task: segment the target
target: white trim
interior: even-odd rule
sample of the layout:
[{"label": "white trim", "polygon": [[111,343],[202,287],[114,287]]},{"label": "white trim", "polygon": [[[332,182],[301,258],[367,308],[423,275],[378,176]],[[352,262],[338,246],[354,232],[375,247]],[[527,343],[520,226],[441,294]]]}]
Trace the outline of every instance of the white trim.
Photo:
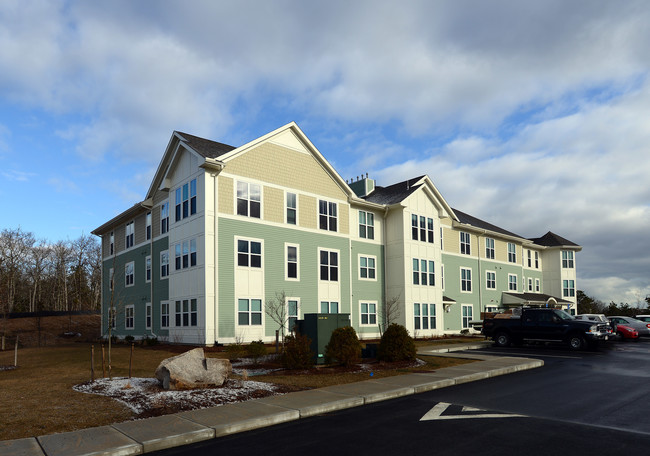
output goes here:
[{"label": "white trim", "polygon": [[[362,254],[358,254],[357,270],[358,280],[362,281],[377,282],[377,272],[378,266],[377,257],[374,255]],[[374,260],[374,267],[372,268],[374,271],[374,278],[365,277],[367,278],[361,277],[361,259],[363,258],[370,259]],[[367,265],[366,270],[371,270]]]},{"label": "white trim", "polygon": [[[290,191],[284,188],[284,223],[290,226],[299,226],[298,212],[299,210],[299,194],[295,191]],[[287,198],[289,194],[295,195],[295,208],[290,208],[287,202]],[[288,218],[288,210],[290,209],[295,210],[295,223],[289,223]]]},{"label": "white trim", "polygon": [[[300,244],[296,244],[284,242],[284,247],[284,280],[289,281],[300,282]],[[289,265],[288,248],[291,247],[296,247],[296,277],[289,277]]]},{"label": "white trim", "polygon": [[[485,273],[485,288],[488,290],[495,290],[497,289],[496,272],[497,271],[491,270],[486,270]],[[488,284],[488,274],[493,274],[494,276],[494,287],[489,287]]]},{"label": "white trim", "polygon": [[[358,309],[359,327],[374,327],[378,325],[379,314],[378,311],[378,301],[372,300],[358,299]],[[371,304],[375,306],[375,310],[372,314],[369,310],[367,313],[369,322],[364,324],[362,321],[362,317],[363,313],[362,314],[361,308],[362,304]],[[375,317],[375,322],[370,324],[370,315],[374,315]]]},{"label": "white trim", "polygon": [[[473,293],[473,277],[472,268],[464,267],[461,266],[459,269],[459,289],[460,293],[471,294]],[[470,273],[469,282],[470,286],[470,290],[469,291],[463,290],[463,270],[469,271]]]},{"label": "white trim", "polygon": [[[135,306],[131,304],[132,305],[126,305],[125,307],[124,318],[125,318],[124,322],[124,326],[125,330],[130,331],[134,330],[135,328]],[[131,312],[131,326],[129,327],[127,323],[128,323],[129,318],[128,313],[129,315],[129,309]]]}]

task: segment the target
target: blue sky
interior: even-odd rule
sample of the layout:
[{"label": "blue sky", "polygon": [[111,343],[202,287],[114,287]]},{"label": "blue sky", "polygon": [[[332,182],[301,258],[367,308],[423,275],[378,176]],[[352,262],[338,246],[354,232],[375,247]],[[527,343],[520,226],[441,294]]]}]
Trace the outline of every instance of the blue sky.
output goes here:
[{"label": "blue sky", "polygon": [[538,237],[550,230],[584,246],[578,257],[578,288],[597,299],[635,304],[650,294],[650,79],[650,6],[644,1],[392,1],[113,1],[109,2],[2,0],[0,8],[0,228],[21,228],[47,240],[76,239],[143,198],[173,129],[238,146],[294,120],[345,179],[367,172],[383,186],[427,172],[451,206],[526,237]]}]

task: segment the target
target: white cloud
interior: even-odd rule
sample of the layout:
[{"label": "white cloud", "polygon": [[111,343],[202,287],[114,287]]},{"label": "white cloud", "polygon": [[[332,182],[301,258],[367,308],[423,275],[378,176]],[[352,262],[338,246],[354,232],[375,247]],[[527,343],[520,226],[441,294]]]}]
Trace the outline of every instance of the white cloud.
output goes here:
[{"label": "white cloud", "polygon": [[9,170],[2,171],[2,176],[6,179],[10,181],[19,182],[29,182],[32,178],[36,176],[36,173],[17,170],[11,169],[7,169]]}]

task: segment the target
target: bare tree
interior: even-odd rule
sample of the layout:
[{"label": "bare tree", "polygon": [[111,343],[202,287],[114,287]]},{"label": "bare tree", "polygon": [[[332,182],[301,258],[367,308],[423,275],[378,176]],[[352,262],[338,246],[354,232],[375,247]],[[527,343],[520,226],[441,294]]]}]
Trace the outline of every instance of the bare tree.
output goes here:
[{"label": "bare tree", "polygon": [[68,289],[68,273],[71,251],[69,244],[64,241],[59,241],[52,246],[54,266],[55,281],[54,279],[55,310],[69,310]]},{"label": "bare tree", "polygon": [[379,327],[380,335],[383,334],[383,330],[388,327],[391,323],[395,323],[398,319],[401,313],[401,310],[399,306],[400,295],[385,299],[379,309],[378,321],[377,322]]},{"label": "bare tree", "polygon": [[48,265],[48,260],[51,254],[51,249],[45,241],[40,241],[30,249],[29,258],[29,266],[28,275],[31,281],[31,289],[29,307],[29,312],[35,312],[42,309],[36,303],[40,301],[39,297],[41,290],[41,285],[47,271]]},{"label": "bare tree", "polygon": [[278,328],[281,334],[282,346],[284,350],[285,329],[289,320],[289,317],[287,305],[287,296],[285,291],[276,292],[274,298],[267,299],[265,307],[265,312],[267,316],[271,318],[274,322],[278,324]]},{"label": "bare tree", "polygon": [[17,291],[24,273],[30,251],[35,241],[34,237],[32,233],[25,232],[19,229],[4,229],[0,234],[0,256],[2,259],[2,284],[6,291],[6,299],[1,310],[5,313],[9,313],[13,311],[16,301]]}]

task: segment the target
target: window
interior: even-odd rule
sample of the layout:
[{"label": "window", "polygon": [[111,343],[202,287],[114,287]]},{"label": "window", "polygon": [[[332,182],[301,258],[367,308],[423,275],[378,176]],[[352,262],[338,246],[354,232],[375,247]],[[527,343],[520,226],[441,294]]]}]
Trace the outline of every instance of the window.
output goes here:
[{"label": "window", "polygon": [[464,292],[471,292],[472,290],[471,275],[471,269],[465,268],[461,268],[461,291]]},{"label": "window", "polygon": [[242,326],[258,326],[262,325],[262,299],[238,299],[238,324]]},{"label": "window", "polygon": [[298,246],[290,245],[286,245],[286,279],[298,279]]},{"label": "window", "polygon": [[176,307],[175,318],[175,327],[184,327],[197,326],[198,322],[197,307],[197,299],[186,299],[184,300],[179,300],[175,302]]},{"label": "window", "polygon": [[436,329],[437,326],[436,321],[436,308],[435,304],[431,304],[430,303],[429,308],[430,329]]},{"label": "window", "polygon": [[338,252],[325,250],[320,250],[320,280],[327,281],[338,281]]},{"label": "window", "polygon": [[339,309],[339,304],[338,302],[330,301],[321,301],[321,313],[338,313]]},{"label": "window", "polygon": [[414,329],[417,330],[421,329],[421,317],[420,304],[418,303],[414,303]]},{"label": "window", "polygon": [[114,233],[115,232],[111,231],[110,236],[110,248],[109,246],[110,251],[110,255],[113,255],[114,253]]},{"label": "window", "polygon": [[426,219],[423,215],[419,217],[420,221],[420,241],[426,242],[426,233],[427,235],[426,226]]},{"label": "window", "polygon": [[540,292],[540,279],[535,279],[535,290],[536,292]]},{"label": "window", "polygon": [[423,285],[427,285],[427,275],[428,277],[427,270],[427,261],[425,260],[421,260],[421,284]]},{"label": "window", "polygon": [[109,325],[111,329],[116,329],[116,318],[117,312],[115,307],[111,307],[108,312],[109,313],[108,317],[109,321]]},{"label": "window", "polygon": [[169,303],[165,301],[164,301],[162,302],[161,303],[161,328],[168,328],[169,326]]},{"label": "window", "polygon": [[369,239],[374,239],[374,214],[369,212],[359,211],[359,237]]},{"label": "window", "polygon": [[127,249],[134,246],[134,221],[127,223],[125,229],[125,245]]},{"label": "window", "polygon": [[167,250],[161,252],[160,256],[161,264],[161,278],[165,278],[168,277],[169,273],[169,254]]},{"label": "window", "polygon": [[152,236],[152,215],[149,211],[146,215],[146,240],[150,240]]},{"label": "window", "polygon": [[244,182],[237,182],[237,214],[256,218],[260,218],[261,210],[261,189],[259,184],[251,184]]},{"label": "window", "polygon": [[360,278],[365,279],[376,280],[376,262],[375,257],[371,257],[359,256],[360,272]]},{"label": "window", "polygon": [[413,259],[413,284],[415,285],[419,285],[419,260],[417,259]]},{"label": "window", "polygon": [[496,273],[492,271],[486,271],[486,288],[489,289],[496,289]]},{"label": "window", "polygon": [[495,243],[494,239],[490,238],[486,238],[485,241],[485,253],[486,259],[494,259],[495,257]]},{"label": "window", "polygon": [[375,325],[377,322],[376,303],[360,303],[360,309],[361,325]]},{"label": "window", "polygon": [[441,282],[442,288],[444,291],[445,287],[444,270],[444,263],[441,267]]},{"label": "window", "polygon": [[470,234],[465,232],[460,232],[460,248],[461,254],[463,254],[470,255],[471,253]]},{"label": "window", "polygon": [[427,241],[430,243],[434,243],[434,223],[433,218],[427,218]]},{"label": "window", "polygon": [[161,206],[161,234],[164,234],[168,232],[169,228],[169,204],[168,202],[164,202]]},{"label": "window", "polygon": [[516,263],[516,247],[514,243],[509,243],[507,244],[508,256],[508,262],[515,263]]},{"label": "window", "polygon": [[152,304],[150,303],[146,303],[146,311],[145,315],[146,319],[145,325],[146,323],[146,329],[151,329],[152,327]]},{"label": "window", "polygon": [[539,267],[539,252],[536,251],[534,256],[535,258],[535,268],[538,269]]},{"label": "window", "polygon": [[429,261],[429,285],[431,286],[435,286],[435,265],[434,261]]},{"label": "window", "polygon": [[125,307],[125,329],[134,329],[134,305],[130,305]]},{"label": "window", "polygon": [[111,290],[111,292],[114,288],[114,270],[115,269],[111,268],[109,270],[109,290]]},{"label": "window", "polygon": [[575,289],[574,280],[563,280],[563,297],[574,297],[575,295]]},{"label": "window", "polygon": [[134,262],[130,262],[125,264],[125,286],[133,286],[134,284]]},{"label": "window", "polygon": [[239,239],[237,243],[238,247],[238,258],[237,262],[238,266],[260,268],[262,264],[262,255],[261,242],[244,240]]},{"label": "window", "polygon": [[289,332],[293,332],[297,321],[299,317],[299,301],[296,299],[288,299],[287,304],[288,328]]},{"label": "window", "polygon": [[413,213],[411,217],[412,233],[412,240],[418,240],[418,216],[414,214]]},{"label": "window", "polygon": [[196,179],[194,179],[189,182],[176,189],[175,194],[175,221],[179,221],[188,217],[196,213]]},{"label": "window", "polygon": [[472,321],[473,317],[473,307],[470,305],[462,305],[462,327],[463,329],[467,329],[471,328],[470,322]]},{"label": "window", "polygon": [[337,231],[337,203],[329,202],[323,200],[319,200],[319,225],[320,229],[332,231]]},{"label": "window", "polygon": [[419,240],[423,242],[434,243],[434,222],[433,218],[429,218],[412,214],[411,219],[412,240]]},{"label": "window", "polygon": [[192,239],[188,242],[190,242],[190,259],[189,257],[190,263],[190,267],[196,266],[197,262],[197,249],[196,240]]},{"label": "window", "polygon": [[510,291],[517,291],[517,276],[512,274],[508,274],[508,287]]},{"label": "window", "polygon": [[443,229],[441,225],[440,230],[440,246],[441,250],[444,250],[443,237]]},{"label": "window", "polygon": [[436,313],[435,304],[426,304],[414,303],[414,329],[417,330],[423,329],[424,330],[432,329],[436,329]]},{"label": "window", "polygon": [[562,251],[562,267],[565,268],[574,268],[574,256],[572,251]]},{"label": "window", "polygon": [[297,221],[297,197],[295,193],[291,193],[287,192],[286,195],[286,223],[296,225]]},{"label": "window", "polygon": [[532,266],[532,254],[531,250],[527,250],[527,264],[530,269]]},{"label": "window", "polygon": [[151,280],[151,271],[152,265],[151,256],[147,256],[145,259],[145,276],[146,282],[150,282]]},{"label": "window", "polygon": [[191,267],[196,266],[197,259],[196,252],[196,239],[184,241],[183,242],[175,245],[175,270],[185,269]]}]

